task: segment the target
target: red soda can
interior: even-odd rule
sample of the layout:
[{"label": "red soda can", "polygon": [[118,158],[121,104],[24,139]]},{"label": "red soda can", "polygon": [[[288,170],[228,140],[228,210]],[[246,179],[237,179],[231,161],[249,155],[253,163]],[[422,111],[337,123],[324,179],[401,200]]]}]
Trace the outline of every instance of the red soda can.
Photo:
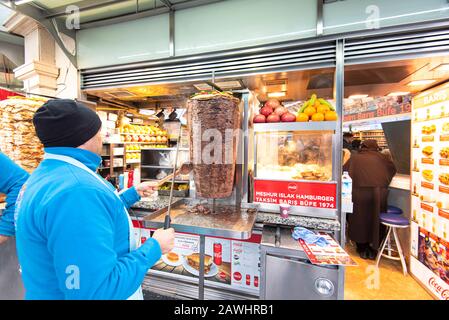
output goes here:
[{"label": "red soda can", "polygon": [[259,283],[258,280],[259,282],[258,276],[254,276],[254,286],[257,287],[258,287]]},{"label": "red soda can", "polygon": [[222,264],[222,244],[217,242],[213,244],[214,259],[214,263],[218,266]]},{"label": "red soda can", "polygon": [[251,276],[247,274],[246,277],[246,285],[250,285],[251,283]]}]

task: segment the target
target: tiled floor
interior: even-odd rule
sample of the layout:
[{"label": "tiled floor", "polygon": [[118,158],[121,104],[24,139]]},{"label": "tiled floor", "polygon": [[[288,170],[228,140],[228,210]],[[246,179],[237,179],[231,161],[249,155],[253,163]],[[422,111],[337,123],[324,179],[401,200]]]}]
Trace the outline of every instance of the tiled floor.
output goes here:
[{"label": "tiled floor", "polygon": [[350,300],[433,300],[432,298],[410,275],[404,276],[402,272],[400,261],[394,261],[382,258],[379,268],[379,273],[376,272],[375,263],[373,260],[365,260],[360,258],[353,246],[349,245],[346,248],[354,260],[358,263],[358,267],[347,267],[345,275],[345,299]]}]

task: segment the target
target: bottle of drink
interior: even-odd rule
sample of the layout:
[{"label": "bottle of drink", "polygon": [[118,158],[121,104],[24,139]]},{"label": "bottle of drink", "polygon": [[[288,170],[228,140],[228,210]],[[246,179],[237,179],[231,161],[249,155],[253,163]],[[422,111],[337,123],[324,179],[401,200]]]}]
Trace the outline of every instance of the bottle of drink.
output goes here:
[{"label": "bottle of drink", "polygon": [[352,200],[352,180],[347,171],[344,171],[342,177],[342,199],[345,199]]}]

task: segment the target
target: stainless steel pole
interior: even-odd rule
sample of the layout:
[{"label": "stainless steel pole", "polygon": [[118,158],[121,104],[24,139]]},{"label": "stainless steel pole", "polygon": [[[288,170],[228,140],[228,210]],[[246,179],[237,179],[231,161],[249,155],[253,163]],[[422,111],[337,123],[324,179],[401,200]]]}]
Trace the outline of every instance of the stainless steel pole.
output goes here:
[{"label": "stainless steel pole", "polygon": [[204,235],[200,235],[200,243],[199,248],[200,258],[199,277],[199,288],[198,292],[199,300],[204,300],[204,278],[205,272],[204,274],[205,256],[205,237]]},{"label": "stainless steel pole", "polygon": [[[335,170],[337,185],[337,208],[338,216],[341,228],[340,229],[339,239],[337,239],[342,247],[344,247],[344,238],[345,226],[342,225],[346,223],[346,212],[342,212],[341,193],[342,163],[342,153],[343,141],[342,132],[344,88],[344,39],[338,39],[336,42],[336,60],[335,83],[335,91],[334,95],[336,100],[336,107],[338,118],[338,124],[336,129],[335,151],[337,155],[335,163]],[[339,268],[337,299],[344,299],[344,294],[345,268],[341,266]]]}]

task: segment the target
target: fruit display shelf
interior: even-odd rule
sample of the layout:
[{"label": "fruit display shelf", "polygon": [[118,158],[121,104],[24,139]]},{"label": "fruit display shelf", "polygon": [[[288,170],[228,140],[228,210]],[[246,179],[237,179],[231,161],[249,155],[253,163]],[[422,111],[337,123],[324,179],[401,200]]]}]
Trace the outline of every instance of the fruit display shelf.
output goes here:
[{"label": "fruit display shelf", "polygon": [[337,121],[318,121],[316,122],[296,122],[274,123],[254,123],[253,126],[255,132],[267,132],[298,131],[335,131],[337,127]]},{"label": "fruit display shelf", "polygon": [[143,133],[119,133],[122,135],[138,136],[162,136],[160,137],[164,136],[168,136],[166,135],[159,135],[155,134]]},{"label": "fruit display shelf", "polygon": [[133,141],[125,142],[127,141],[121,143],[126,144],[137,144],[152,145],[156,145],[160,144],[159,145],[163,143],[157,142],[131,142]]},{"label": "fruit display shelf", "polygon": [[[156,147],[154,148],[141,148],[141,152],[142,150],[155,151],[176,151],[176,148],[165,147],[161,148]],[[189,151],[189,148],[179,148],[179,151]]]}]

